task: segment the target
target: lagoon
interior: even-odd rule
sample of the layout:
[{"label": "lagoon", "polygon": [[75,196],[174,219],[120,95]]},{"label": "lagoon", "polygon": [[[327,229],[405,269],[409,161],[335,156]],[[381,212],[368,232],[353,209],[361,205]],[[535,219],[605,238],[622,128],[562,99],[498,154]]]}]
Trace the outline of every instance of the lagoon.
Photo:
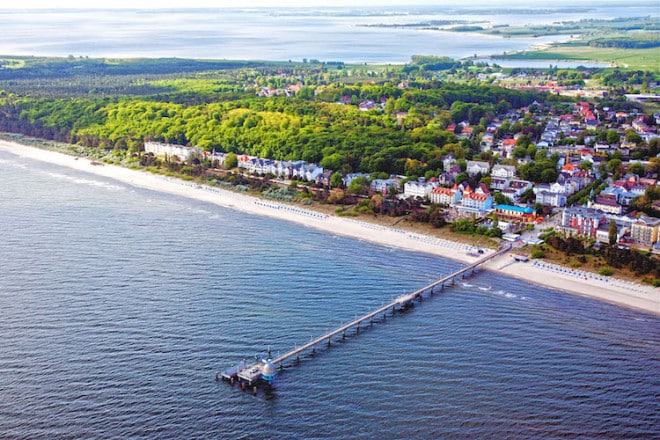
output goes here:
[{"label": "lagoon", "polygon": [[538,15],[521,8],[508,8],[506,3],[498,4],[497,9],[460,6],[450,7],[325,8],[315,9],[275,8],[223,9],[105,10],[101,9],[47,10],[16,10],[0,9],[0,24],[3,34],[0,40],[0,54],[11,55],[115,57],[167,57],[279,61],[311,59],[352,63],[407,63],[414,54],[448,56],[454,58],[491,55],[520,50],[565,38],[556,36],[533,38],[503,38],[469,33],[403,28],[367,27],[382,24],[406,24],[437,20],[461,20],[489,25],[511,23],[526,24],[597,18],[608,18],[657,14],[652,7],[643,3],[587,3],[569,13],[566,3],[559,2],[556,6],[538,8]]}]

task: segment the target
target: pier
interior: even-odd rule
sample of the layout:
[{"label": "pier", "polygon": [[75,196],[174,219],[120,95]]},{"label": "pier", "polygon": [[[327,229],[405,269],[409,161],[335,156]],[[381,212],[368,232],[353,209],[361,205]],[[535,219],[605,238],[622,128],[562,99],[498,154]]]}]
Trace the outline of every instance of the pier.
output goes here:
[{"label": "pier", "polygon": [[433,294],[436,287],[442,289],[447,285],[454,285],[456,278],[464,278],[466,274],[474,274],[478,267],[496,257],[512,250],[512,245],[508,244],[476,261],[436,281],[413,292],[399,296],[389,303],[315,339],[284,354],[274,359],[270,360],[270,347],[267,359],[256,358],[256,362],[252,363],[243,362],[236,366],[222,372],[222,379],[228,381],[233,384],[235,380],[250,385],[264,379],[270,384],[275,377],[275,366],[279,366],[279,370],[283,369],[283,362],[294,356],[298,357],[300,353],[322,343],[331,344],[332,338],[340,334],[345,337],[346,331],[354,327],[359,332],[360,325],[366,321],[371,321],[381,315],[385,316],[389,310],[395,311],[399,308],[405,308],[411,305],[416,299],[420,301],[425,293]]}]

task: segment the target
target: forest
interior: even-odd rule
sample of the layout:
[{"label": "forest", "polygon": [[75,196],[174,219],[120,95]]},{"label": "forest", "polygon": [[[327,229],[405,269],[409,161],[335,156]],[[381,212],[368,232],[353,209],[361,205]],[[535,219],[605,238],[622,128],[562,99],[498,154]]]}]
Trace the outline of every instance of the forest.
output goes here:
[{"label": "forest", "polygon": [[[137,153],[146,140],[198,146],[204,149],[245,154],[274,159],[303,160],[342,172],[379,172],[408,175],[442,171],[441,157],[451,152],[459,158],[470,158],[478,152],[474,141],[457,137],[448,127],[457,122],[468,121],[476,126],[475,137],[498,114],[547,99],[540,94],[485,85],[449,83],[419,77],[419,70],[409,77],[403,68],[382,74],[364,73],[364,81],[342,81],[344,66],[269,64],[263,66],[164,59],[162,71],[157,69],[154,62],[132,61],[125,65],[102,67],[102,61],[73,59],[25,66],[20,69],[3,69],[6,79],[0,83],[6,90],[0,93],[0,130],[64,142]],[[443,58],[418,57],[413,64],[425,71],[456,67],[456,63]],[[374,109],[363,111],[357,105],[365,101],[373,102]],[[147,69],[145,74],[136,77],[136,64]],[[402,77],[411,81],[407,87],[397,87]],[[72,66],[83,66],[83,74]],[[67,67],[55,75],[61,64]],[[256,96],[266,90],[269,96]],[[36,72],[41,72],[42,77],[35,79]],[[96,87],[89,88],[92,78]]]}]

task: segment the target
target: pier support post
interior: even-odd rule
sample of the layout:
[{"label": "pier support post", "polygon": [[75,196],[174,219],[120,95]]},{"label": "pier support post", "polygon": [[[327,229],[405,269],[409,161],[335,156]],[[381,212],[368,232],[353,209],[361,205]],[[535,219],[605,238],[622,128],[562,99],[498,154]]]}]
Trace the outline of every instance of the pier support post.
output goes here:
[{"label": "pier support post", "polygon": [[342,334],[342,338],[344,341],[346,337],[346,333],[344,330]]},{"label": "pier support post", "polygon": [[328,340],[327,345],[330,346],[331,346],[331,338],[328,338]]},{"label": "pier support post", "polygon": [[254,396],[258,395],[257,394],[257,388],[258,387],[254,386],[252,391]]}]

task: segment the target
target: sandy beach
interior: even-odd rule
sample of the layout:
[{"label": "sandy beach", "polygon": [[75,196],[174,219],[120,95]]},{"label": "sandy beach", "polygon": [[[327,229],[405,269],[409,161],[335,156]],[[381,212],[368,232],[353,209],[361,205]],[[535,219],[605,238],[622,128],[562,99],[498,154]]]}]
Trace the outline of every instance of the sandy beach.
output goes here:
[{"label": "sandy beach", "polygon": [[[328,215],[295,206],[287,205],[208,186],[112,165],[93,164],[88,160],[7,141],[0,141],[0,150],[25,158],[46,162],[117,180],[138,187],[187,197],[252,214],[263,215],[315,228],[330,233],[359,239],[387,246],[449,258],[467,263],[476,261],[477,257],[468,256],[467,251],[472,247],[464,244],[357,220]],[[496,258],[486,264],[486,269],[500,272],[509,276],[568,292],[591,297],[655,314],[660,314],[660,290],[653,287],[585,273],[540,261],[516,262],[508,254]]]}]

